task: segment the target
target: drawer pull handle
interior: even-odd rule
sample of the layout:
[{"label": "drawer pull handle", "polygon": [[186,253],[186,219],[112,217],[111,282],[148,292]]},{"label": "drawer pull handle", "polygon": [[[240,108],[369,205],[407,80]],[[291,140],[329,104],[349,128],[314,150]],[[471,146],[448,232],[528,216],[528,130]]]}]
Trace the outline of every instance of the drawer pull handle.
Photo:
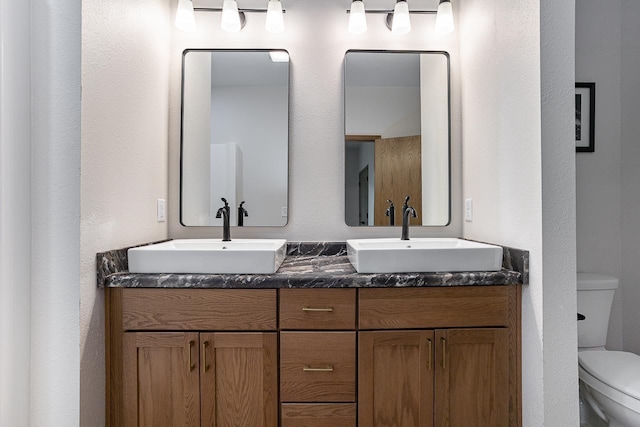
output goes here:
[{"label": "drawer pull handle", "polygon": [[188,353],[189,351],[189,358],[188,365],[189,371],[193,371],[195,368],[195,363],[193,363],[192,352],[193,354],[193,348],[195,344],[195,341],[191,340],[190,342],[189,340],[189,348]]},{"label": "drawer pull handle", "polygon": [[307,312],[333,312],[333,307],[321,308],[304,307],[303,306],[302,311]]},{"label": "drawer pull handle", "polygon": [[308,372],[333,372],[334,370],[333,366],[311,367],[313,366],[306,365],[303,367],[303,371]]},{"label": "drawer pull handle", "polygon": [[432,368],[432,341],[431,339],[427,339],[428,345],[428,370],[430,371]]}]

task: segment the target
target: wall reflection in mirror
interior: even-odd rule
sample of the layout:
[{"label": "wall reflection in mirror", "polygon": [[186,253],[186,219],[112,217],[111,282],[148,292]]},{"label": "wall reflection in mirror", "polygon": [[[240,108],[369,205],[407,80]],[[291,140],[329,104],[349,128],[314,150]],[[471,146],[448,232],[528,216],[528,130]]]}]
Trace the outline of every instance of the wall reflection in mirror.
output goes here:
[{"label": "wall reflection in mirror", "polygon": [[186,226],[222,226],[222,219],[216,218],[217,210],[225,204],[220,199],[225,198],[230,206],[230,224],[234,226],[284,226],[287,222],[288,168],[289,66],[287,51],[247,50],[186,50],[183,57],[183,83],[181,145],[181,187],[180,222]]},{"label": "wall reflection in mirror", "polygon": [[411,220],[411,225],[446,226],[450,221],[450,118],[449,95],[449,56],[444,52],[348,51],[345,58],[345,219],[348,226],[385,226],[402,224],[402,206],[406,196],[410,197],[409,205],[415,207],[418,217]]}]

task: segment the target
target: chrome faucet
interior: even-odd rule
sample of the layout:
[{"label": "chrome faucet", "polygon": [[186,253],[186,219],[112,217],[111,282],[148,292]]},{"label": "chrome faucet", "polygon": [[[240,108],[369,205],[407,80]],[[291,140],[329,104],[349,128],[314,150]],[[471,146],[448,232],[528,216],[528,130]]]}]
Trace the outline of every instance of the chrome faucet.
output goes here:
[{"label": "chrome faucet", "polygon": [[407,204],[410,198],[409,196],[406,196],[402,209],[403,214],[402,216],[403,220],[402,225],[402,231],[401,240],[409,240],[409,231],[410,215],[415,218],[417,215],[416,210],[412,207]]},{"label": "chrome faucet", "polygon": [[243,206],[245,202],[246,201],[242,201],[239,205],[238,210],[238,216],[237,225],[239,226],[243,226],[244,224],[244,217],[248,217],[248,213],[246,209]]},{"label": "chrome faucet", "polygon": [[220,198],[224,202],[224,206],[218,209],[216,216],[216,218],[223,218],[223,237],[222,241],[231,241],[230,234],[230,208],[226,199],[224,198]]}]

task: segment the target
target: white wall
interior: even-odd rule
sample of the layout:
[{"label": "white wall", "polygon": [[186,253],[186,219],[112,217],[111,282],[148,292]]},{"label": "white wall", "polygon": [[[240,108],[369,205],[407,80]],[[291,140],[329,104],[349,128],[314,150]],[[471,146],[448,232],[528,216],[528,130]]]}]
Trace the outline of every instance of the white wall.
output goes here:
[{"label": "white wall", "polygon": [[0,150],[0,231],[2,246],[0,257],[2,317],[0,332],[0,385],[0,426],[68,426],[79,425],[79,321],[78,312],[79,290],[79,177],[80,155],[80,1],[69,1],[51,8],[44,1],[34,0],[29,2],[2,1],[0,5],[2,57],[0,61],[2,106],[0,112],[2,135]]},{"label": "white wall", "polygon": [[640,161],[640,93],[640,28],[640,3],[636,0],[622,0],[622,26],[621,83],[621,106],[622,126],[621,135],[622,145],[621,149],[622,169],[621,179],[622,183],[622,274],[621,278],[623,301],[622,307],[623,315],[623,333],[625,350],[640,354],[640,316],[638,310],[640,303],[640,271],[639,267],[640,253],[640,188],[640,169],[638,165]]},{"label": "white wall", "polygon": [[0,4],[0,44],[2,51],[0,58],[0,426],[25,427],[29,425],[30,361],[31,249],[31,163],[30,76],[30,2],[2,0]]},{"label": "white wall", "polygon": [[[212,87],[211,104],[211,132],[216,143],[235,143],[238,150],[238,161],[237,200],[231,202],[231,225],[237,225],[237,207],[243,199],[249,216],[244,218],[244,225],[249,226],[256,224],[271,225],[284,225],[287,219],[281,215],[281,209],[287,207],[288,123],[288,90],[286,86],[256,86],[252,87],[224,86]],[[218,208],[222,205],[219,197],[212,200],[212,204]],[[223,224],[219,219],[217,225]],[[250,124],[247,117],[252,118]]]},{"label": "white wall", "polygon": [[464,237],[523,248],[530,251],[530,284],[523,287],[522,316],[523,425],[578,425],[575,299],[575,243],[574,166],[572,142],[573,107],[571,103],[573,90],[573,30],[574,22],[573,1],[558,2],[531,0],[464,0],[460,17],[463,135],[463,198],[473,198],[474,220],[464,224]]},{"label": "white wall", "polygon": [[605,4],[594,0],[585,0],[576,3],[576,81],[596,81],[596,96],[595,153],[577,154],[577,219],[578,269],[612,275],[621,279],[614,300],[608,334],[607,347],[640,353],[640,316],[636,313],[640,301],[640,273],[637,268],[640,257],[640,223],[638,213],[640,209],[640,177],[637,165],[640,160],[640,145],[638,139],[640,128],[637,118],[640,112],[640,81],[637,77],[640,69],[640,39],[637,24],[640,20],[640,5],[637,1],[613,0]]},{"label": "white wall", "polygon": [[[345,125],[345,134],[350,135],[380,135],[384,138],[390,138],[406,136],[420,135],[421,131],[420,100],[420,87],[394,86],[351,86],[346,89],[347,107],[346,114],[350,119]],[[372,110],[372,104],[378,107]]]},{"label": "white wall", "polygon": [[448,81],[446,73],[431,73],[423,71],[438,67],[447,70],[447,58],[443,56],[421,55],[420,62],[421,72],[420,81],[421,129],[421,162],[424,166],[422,170],[422,224],[447,224],[449,217],[449,195],[447,191],[449,184],[449,168],[439,166],[448,162],[449,156],[449,149],[448,144],[442,142],[447,140],[449,131],[449,111],[441,106],[448,104]]},{"label": "white wall", "polygon": [[187,224],[208,224],[210,220],[209,204],[210,194],[210,151],[211,129],[210,125],[211,109],[211,55],[193,53],[184,57],[187,74],[184,85],[184,98],[189,101],[185,103],[185,124],[183,132],[183,141],[202,142],[191,144],[187,143],[189,148],[183,147],[182,154],[190,166],[187,170],[183,171],[183,188],[188,189],[183,195],[182,223]]},{"label": "white wall", "polygon": [[540,5],[541,22],[540,30],[542,137],[542,235],[543,333],[545,426],[559,425],[566,426],[579,425],[578,400],[576,259],[576,201],[575,178],[575,56],[575,4],[573,0],[541,0]]},{"label": "white wall", "polygon": [[32,74],[31,78],[32,124],[32,208],[31,363],[31,385],[30,426],[71,426],[79,424],[79,407],[80,358],[79,351],[79,286],[80,269],[78,256],[80,245],[80,141],[81,58],[81,0],[73,0],[51,7],[47,0],[31,1],[32,33],[31,48]]},{"label": "white wall", "polygon": [[167,198],[167,151],[169,82],[169,52],[171,28],[169,2],[164,0],[121,0],[83,1],[82,18],[82,144],[81,207],[81,302],[80,306],[81,382],[81,403],[80,426],[104,426],[104,293],[96,287],[95,256],[97,252],[167,238],[167,225],[156,221],[156,198]]},{"label": "white wall", "polygon": [[[577,259],[578,271],[593,272],[622,278],[622,240],[621,133],[621,71],[622,13],[621,0],[600,1],[596,0],[582,0],[576,3],[576,82],[596,82],[595,153],[576,153],[577,245]],[[621,289],[616,293],[610,323],[607,346],[611,349],[622,349],[622,298],[624,285],[621,280]]]},{"label": "white wall", "polygon": [[[174,33],[172,51],[171,91],[169,145],[169,194],[170,200],[169,233],[172,238],[201,237],[220,237],[220,228],[186,228],[179,225],[178,217],[179,183],[179,157],[181,52],[186,48],[281,48],[289,51],[291,62],[290,140],[289,149],[289,223],[283,228],[256,227],[232,230],[232,237],[283,237],[291,241],[305,240],[309,241],[340,240],[357,237],[395,236],[400,230],[381,227],[346,227],[345,222],[344,193],[344,159],[343,78],[344,55],[348,49],[446,50],[452,54],[452,73],[453,209],[452,226],[446,228],[436,227],[412,228],[412,236],[457,236],[461,235],[459,194],[460,176],[460,131],[457,32],[447,36],[436,36],[432,29],[436,18],[430,15],[415,15],[411,17],[414,30],[407,35],[397,36],[389,32],[381,15],[368,15],[368,31],[361,36],[347,33],[348,16],[345,12],[351,2],[342,0],[298,0],[284,2],[286,31],[279,36],[264,32],[263,16],[248,14],[246,27],[238,34],[225,33],[219,27],[220,13],[196,13],[196,33]],[[411,7],[429,9],[437,8],[438,0],[415,0]],[[367,8],[389,8],[388,1],[372,0],[367,2]],[[243,1],[242,7],[264,8],[262,0]]]}]

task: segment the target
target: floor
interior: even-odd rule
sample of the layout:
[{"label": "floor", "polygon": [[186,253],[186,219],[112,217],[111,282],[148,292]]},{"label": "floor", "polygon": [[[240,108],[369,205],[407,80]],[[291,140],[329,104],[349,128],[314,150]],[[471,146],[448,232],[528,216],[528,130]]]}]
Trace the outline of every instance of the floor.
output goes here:
[{"label": "floor", "polygon": [[583,391],[580,387],[580,400],[579,404],[580,408],[580,427],[608,427],[608,422],[603,421],[593,410],[588,403],[582,396]]}]

